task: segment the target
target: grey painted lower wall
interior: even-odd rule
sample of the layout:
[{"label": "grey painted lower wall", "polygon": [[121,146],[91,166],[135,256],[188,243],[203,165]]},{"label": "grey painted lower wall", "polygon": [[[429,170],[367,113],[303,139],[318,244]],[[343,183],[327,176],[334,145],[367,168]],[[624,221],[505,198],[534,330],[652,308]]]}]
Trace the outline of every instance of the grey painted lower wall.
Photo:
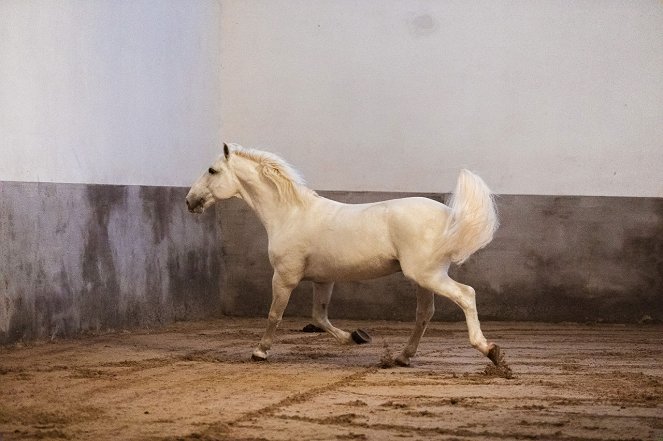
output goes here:
[{"label": "grey painted lower wall", "polygon": [[[25,339],[72,335],[87,331],[156,326],[173,321],[216,317],[224,315],[266,316],[270,302],[271,270],[267,256],[267,239],[263,227],[241,200],[225,201],[201,216],[189,215],[184,206],[185,188],[1,182],[0,193],[0,344]],[[502,224],[492,244],[452,271],[452,277],[476,288],[480,318],[495,320],[584,321],[635,322],[647,314],[657,321],[663,319],[663,198],[631,198],[525,196],[502,196],[498,200]],[[414,288],[400,273],[377,280],[337,284],[330,309],[330,317],[411,320],[415,316]],[[303,283],[294,292],[286,314],[309,316],[311,307],[311,284]],[[322,192],[323,196],[347,202],[367,202],[408,195],[358,192]],[[436,320],[462,320],[461,310],[445,299],[437,299]],[[445,195],[424,195],[441,201]]]},{"label": "grey painted lower wall", "polygon": [[187,190],[182,188],[1,182],[0,191],[0,344],[25,339],[75,335],[81,332],[137,327],[150,327],[173,321],[217,316],[221,314],[221,290],[223,267],[218,224],[213,217],[195,217],[186,212],[183,202]]},{"label": "grey painted lower wall", "polygon": [[[453,278],[476,288],[479,318],[492,320],[585,321],[635,322],[647,315],[656,320],[663,320],[663,198],[570,197],[505,195],[498,198],[501,226],[491,244],[471,257],[465,264],[449,271]],[[245,315],[266,314],[269,308],[271,268],[267,256],[267,237],[261,225],[242,201],[224,201],[217,210],[225,240],[223,247],[227,265],[227,282],[223,298],[224,311],[228,314]],[[330,307],[330,317],[413,320],[415,311],[415,287],[399,273],[377,280],[336,284]],[[415,194],[349,192],[320,192],[323,196],[349,203],[370,202]],[[286,314],[309,315],[311,307],[311,285],[303,282],[293,293]],[[462,310],[448,300],[440,298],[436,300],[436,320],[463,320]],[[446,195],[418,194],[442,201]]]}]

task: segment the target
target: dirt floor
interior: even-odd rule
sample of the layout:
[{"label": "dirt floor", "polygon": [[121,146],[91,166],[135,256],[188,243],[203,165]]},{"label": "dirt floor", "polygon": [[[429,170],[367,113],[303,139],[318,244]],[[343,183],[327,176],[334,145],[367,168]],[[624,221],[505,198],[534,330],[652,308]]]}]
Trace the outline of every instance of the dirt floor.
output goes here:
[{"label": "dirt floor", "polygon": [[346,329],[362,328],[373,336],[372,345],[339,346],[328,335],[300,332],[308,320],[285,318],[269,361],[261,363],[249,361],[251,351],[259,339],[266,320],[229,318],[211,322],[180,323],[161,330],[101,335],[0,348],[0,440],[26,439],[239,440],[433,440],[553,439],[558,440],[663,440],[663,325],[601,325],[509,323],[483,323],[487,337],[501,344],[516,377],[509,379],[485,375],[487,360],[470,347],[463,323],[432,323],[410,368],[380,368],[386,353],[396,355],[407,339],[412,323],[337,321]]}]

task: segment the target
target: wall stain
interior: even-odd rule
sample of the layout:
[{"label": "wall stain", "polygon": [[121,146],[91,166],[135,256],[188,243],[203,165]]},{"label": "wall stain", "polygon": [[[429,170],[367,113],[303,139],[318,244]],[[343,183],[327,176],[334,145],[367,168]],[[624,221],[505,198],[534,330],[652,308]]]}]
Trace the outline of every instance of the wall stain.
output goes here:
[{"label": "wall stain", "polygon": [[121,210],[126,204],[127,188],[119,186],[91,185],[86,187],[85,196],[92,212],[89,218],[84,235],[84,250],[81,260],[83,289],[81,293],[82,317],[81,327],[85,330],[96,330],[113,329],[119,326],[121,321],[118,308],[120,297],[120,285],[113,257],[109,234],[109,226],[110,216],[113,210]]},{"label": "wall stain", "polygon": [[161,301],[164,284],[161,269],[158,264],[159,260],[159,256],[155,256],[147,262],[146,274],[145,299],[140,305],[139,319],[145,322],[153,324],[161,324],[167,321],[163,310]]},{"label": "wall stain", "polygon": [[[176,202],[184,205],[184,199],[186,194],[180,189],[175,189],[167,187],[153,187],[145,186],[140,188],[140,197],[142,202],[143,212],[144,216],[149,219],[152,227],[153,237],[153,241],[157,244],[163,241],[169,232],[169,228],[172,218],[173,203]],[[173,196],[177,196],[177,202]]]},{"label": "wall stain", "polygon": [[187,318],[201,318],[221,314],[221,293],[220,278],[218,274],[222,267],[220,259],[220,253],[213,248],[207,247],[207,249],[193,249],[180,253],[170,252],[167,266],[170,282],[170,292],[172,297],[175,319],[180,320]]},{"label": "wall stain", "polygon": [[439,24],[433,16],[429,14],[421,14],[409,20],[408,25],[411,34],[418,37],[428,36],[433,34],[439,29]]},{"label": "wall stain", "polygon": [[5,335],[0,332],[0,343],[5,344],[17,341],[30,340],[37,337],[35,326],[35,316],[34,311],[25,299],[25,293],[21,291],[12,303],[13,312],[10,318]]}]

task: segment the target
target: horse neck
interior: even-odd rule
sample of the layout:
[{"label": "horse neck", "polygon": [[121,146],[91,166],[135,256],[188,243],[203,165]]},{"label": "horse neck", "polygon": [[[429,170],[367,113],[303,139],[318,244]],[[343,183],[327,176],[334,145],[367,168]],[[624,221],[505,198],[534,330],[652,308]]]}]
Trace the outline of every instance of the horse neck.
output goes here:
[{"label": "horse neck", "polygon": [[248,179],[236,171],[236,175],[240,184],[240,195],[259,218],[266,229],[269,235],[285,223],[286,223],[293,212],[299,209],[298,203],[294,201],[285,201],[281,198],[277,189],[270,183],[259,177],[256,173]]}]

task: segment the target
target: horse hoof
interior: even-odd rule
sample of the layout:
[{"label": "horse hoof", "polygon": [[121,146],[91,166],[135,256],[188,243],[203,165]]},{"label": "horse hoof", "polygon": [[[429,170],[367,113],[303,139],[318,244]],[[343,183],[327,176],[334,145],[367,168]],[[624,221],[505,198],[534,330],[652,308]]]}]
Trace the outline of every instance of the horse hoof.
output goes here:
[{"label": "horse hoof", "polygon": [[503,364],[504,364],[504,356],[501,352],[501,350],[499,346],[495,344],[491,344],[491,346],[487,356],[493,363],[495,366],[499,366]]},{"label": "horse hoof", "polygon": [[364,344],[369,343],[373,340],[372,339],[370,335],[364,331],[360,329],[357,329],[351,333],[352,340],[357,344]]},{"label": "horse hoof", "polygon": [[267,360],[267,355],[263,353],[258,353],[254,352],[251,357],[251,360],[255,362],[263,362]]},{"label": "horse hoof", "polygon": [[323,332],[325,331],[321,328],[313,324],[307,324],[302,330],[302,332],[309,333],[316,333]]},{"label": "horse hoof", "polygon": [[401,355],[400,355],[394,359],[395,364],[402,367],[409,367],[410,365],[410,359],[405,357]]}]

